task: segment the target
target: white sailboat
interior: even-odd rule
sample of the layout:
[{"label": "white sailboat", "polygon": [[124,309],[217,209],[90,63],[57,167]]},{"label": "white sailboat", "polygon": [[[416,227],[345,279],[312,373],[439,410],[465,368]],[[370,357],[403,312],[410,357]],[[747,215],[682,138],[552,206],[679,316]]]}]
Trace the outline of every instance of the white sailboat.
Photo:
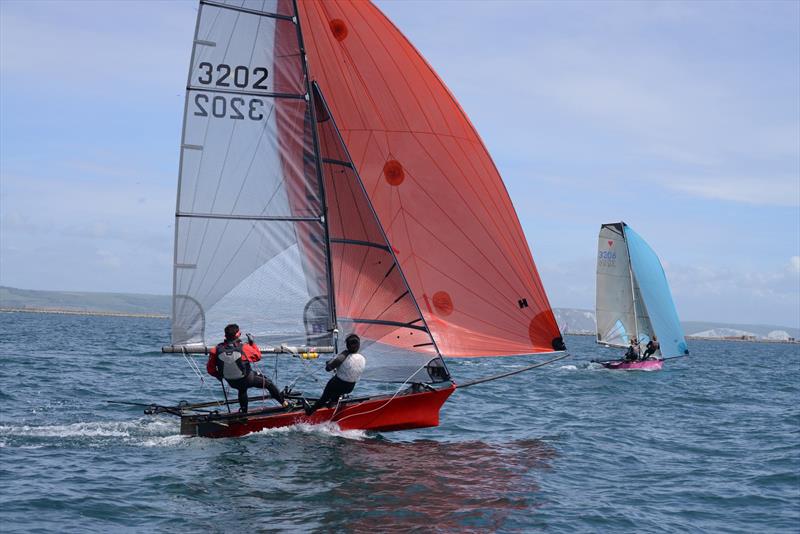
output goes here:
[{"label": "white sailboat", "polygon": [[598,362],[611,369],[628,370],[661,370],[665,358],[685,356],[689,354],[687,345],[665,274],[657,255],[647,243],[624,222],[602,224],[598,239],[596,301],[597,343],[609,347],[628,349],[633,341],[639,352],[644,354],[646,345],[652,340],[658,341],[659,348],[647,358],[627,358]]}]

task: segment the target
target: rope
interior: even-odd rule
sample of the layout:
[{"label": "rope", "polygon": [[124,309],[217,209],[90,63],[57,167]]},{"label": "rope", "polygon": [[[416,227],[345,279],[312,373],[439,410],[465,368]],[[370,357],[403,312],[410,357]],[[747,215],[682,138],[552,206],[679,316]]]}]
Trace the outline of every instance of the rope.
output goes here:
[{"label": "rope", "polygon": [[188,362],[190,367],[199,378],[202,386],[206,388],[213,399],[220,405],[222,405],[221,401],[218,398],[213,392],[206,382],[202,373],[196,363],[189,357],[185,347],[182,352],[184,359]]},{"label": "rope", "polygon": [[475,385],[503,378],[514,375],[546,365],[561,360],[570,356],[569,352],[562,355],[544,362],[539,363],[520,369],[509,372],[480,379],[465,383],[460,385],[456,385],[456,387],[461,389]]}]

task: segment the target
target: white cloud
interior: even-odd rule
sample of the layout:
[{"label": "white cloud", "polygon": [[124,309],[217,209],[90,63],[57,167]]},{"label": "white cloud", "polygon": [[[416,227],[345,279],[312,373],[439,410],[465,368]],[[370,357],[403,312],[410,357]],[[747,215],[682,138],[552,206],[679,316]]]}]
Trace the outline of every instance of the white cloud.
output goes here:
[{"label": "white cloud", "polygon": [[725,267],[672,265],[667,273],[679,309],[691,310],[691,316],[684,319],[780,324],[800,328],[800,278],[797,270],[795,257],[785,264],[769,270],[758,271]]},{"label": "white cloud", "polygon": [[673,177],[663,179],[664,184],[669,188],[690,193],[696,196],[733,201],[743,203],[762,205],[789,206],[800,206],[800,177],[783,176],[772,176],[735,176],[715,177],[705,176],[683,177]]},{"label": "white cloud", "polygon": [[[764,11],[745,3],[725,8],[720,4],[602,2],[536,3],[499,4],[489,13],[460,4],[453,24],[421,22],[413,28],[425,54],[431,51],[433,63],[474,120],[501,167],[512,159],[528,169],[539,167],[542,160],[554,160],[560,171],[586,184],[596,180],[604,170],[636,180],[638,186],[669,187],[690,196],[757,205],[800,206],[800,107],[797,100],[800,58],[797,28],[785,22],[797,18],[796,6],[771,4],[774,9]],[[576,173],[575,162],[593,162],[583,173]],[[402,16],[402,8],[386,2],[386,9]],[[540,21],[558,22],[549,26]]]}]

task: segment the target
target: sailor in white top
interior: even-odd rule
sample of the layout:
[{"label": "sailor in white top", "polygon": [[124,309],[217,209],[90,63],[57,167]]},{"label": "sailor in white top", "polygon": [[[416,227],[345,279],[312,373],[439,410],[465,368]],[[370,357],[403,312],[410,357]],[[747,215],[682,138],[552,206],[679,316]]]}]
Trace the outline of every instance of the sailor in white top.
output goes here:
[{"label": "sailor in white top", "polygon": [[321,407],[338,401],[341,395],[352,392],[366,365],[366,358],[358,352],[360,348],[360,338],[355,334],[349,334],[345,341],[347,349],[333,359],[326,363],[326,371],[335,371],[335,375],[327,383],[321,396],[312,406],[306,405],[305,411],[308,416]]}]

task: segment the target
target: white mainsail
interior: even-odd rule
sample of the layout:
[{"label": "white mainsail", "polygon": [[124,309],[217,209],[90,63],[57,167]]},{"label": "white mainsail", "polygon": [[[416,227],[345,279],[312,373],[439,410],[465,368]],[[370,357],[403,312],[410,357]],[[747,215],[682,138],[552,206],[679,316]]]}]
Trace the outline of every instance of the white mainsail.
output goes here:
[{"label": "white mainsail", "polygon": [[597,342],[611,346],[624,347],[628,345],[632,337],[636,335],[638,319],[637,310],[634,306],[634,285],[632,281],[629,257],[621,224],[606,224],[601,227],[598,244],[596,302]]},{"label": "white mainsail", "polygon": [[[243,322],[254,334],[281,342],[305,343],[308,323],[332,325],[326,278],[328,255],[324,233],[322,192],[315,166],[305,72],[290,2],[261,0],[248,1],[200,2],[187,89],[176,216],[172,343],[199,342],[215,344],[228,322]],[[324,305],[308,308],[317,316],[309,318],[306,305],[315,298]],[[300,242],[298,235],[315,236],[315,246]]]}]

